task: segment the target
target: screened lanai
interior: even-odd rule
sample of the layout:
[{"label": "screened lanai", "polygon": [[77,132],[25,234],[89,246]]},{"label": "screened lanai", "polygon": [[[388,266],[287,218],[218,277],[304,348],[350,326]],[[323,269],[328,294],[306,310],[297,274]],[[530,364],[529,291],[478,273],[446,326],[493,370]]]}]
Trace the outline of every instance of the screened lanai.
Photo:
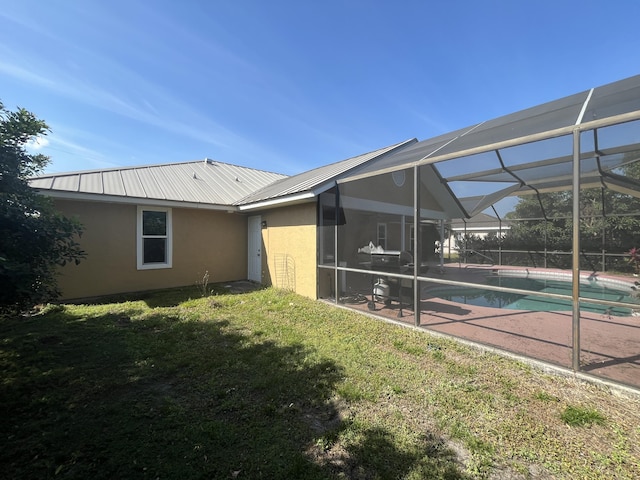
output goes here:
[{"label": "screened lanai", "polygon": [[[601,377],[622,384],[640,388],[640,299],[636,295],[638,280],[624,255],[633,247],[640,247],[640,237],[629,237],[635,242],[615,251],[607,247],[608,232],[603,228],[599,255],[618,255],[625,267],[606,269],[607,262],[588,262],[584,233],[595,217],[639,218],[640,212],[624,211],[619,205],[632,205],[640,196],[640,180],[634,167],[640,159],[640,75],[410,145],[341,180],[332,189],[320,195],[318,222],[318,295],[367,312],[546,362],[584,375]],[[512,256],[512,262],[477,249],[471,257],[463,246],[455,261],[445,258],[441,247],[453,219],[469,219],[483,212],[517,225],[518,221],[553,222],[542,198],[552,192],[566,192],[570,201],[566,222],[570,233],[564,251],[545,251],[545,261],[532,265],[528,258],[541,254],[524,248],[522,256]],[[514,217],[515,206],[526,199],[539,207],[536,214],[524,220]],[[565,263],[546,262],[547,254],[564,255]],[[544,246],[554,246],[552,228]],[[589,209],[584,206],[587,199],[598,206]]]}]

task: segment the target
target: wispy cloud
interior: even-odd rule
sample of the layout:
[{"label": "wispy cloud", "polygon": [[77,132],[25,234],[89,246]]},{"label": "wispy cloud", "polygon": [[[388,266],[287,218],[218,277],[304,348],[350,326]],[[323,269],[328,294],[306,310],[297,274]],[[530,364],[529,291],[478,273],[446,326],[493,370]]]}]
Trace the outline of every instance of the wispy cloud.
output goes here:
[{"label": "wispy cloud", "polygon": [[[17,65],[0,60],[0,72],[10,77],[12,77],[22,82],[26,82],[53,90],[57,89],[56,83],[52,80],[39,74]],[[6,58],[11,54],[9,49],[0,47],[4,58]]]},{"label": "wispy cloud", "polygon": [[21,82],[26,82],[48,90],[53,93],[157,128],[221,148],[229,148],[231,144],[240,144],[249,142],[242,136],[210,118],[151,81],[144,78],[135,71],[106,57],[102,57],[94,52],[80,52],[84,56],[90,56],[94,65],[99,65],[98,71],[89,77],[45,58],[31,55],[27,52],[18,52],[0,46],[3,60],[0,60],[0,72]]},{"label": "wispy cloud", "polygon": [[[130,20],[124,19],[116,10],[94,5],[92,9],[80,9],[66,5],[77,25],[105,32],[118,32],[118,38],[134,38],[146,47],[147,58],[136,58],[135,49],[122,48],[123,57],[108,53],[98,44],[74,41],[46,22],[30,22],[23,10],[22,15],[13,14],[9,19],[36,38],[46,39],[49,55],[39,48],[22,46],[19,41],[0,42],[0,74],[87,107],[101,110],[139,123],[143,126],[183,138],[185,143],[208,145],[212,151],[202,153],[212,156],[224,155],[223,160],[242,161],[293,171],[302,170],[304,159],[287,157],[293,138],[309,139],[351,151],[360,149],[324,111],[304,96],[304,90],[293,78],[275,71],[268,66],[244,57],[216,40],[216,36],[188,28],[157,8],[135,4]],[[183,82],[179,90],[172,90],[163,82],[162,73],[171,73],[175,70],[187,72],[182,77],[197,76],[204,93],[228,110],[220,112],[193,96],[190,83]],[[136,17],[164,32],[159,45],[145,37],[136,27]],[[243,124],[241,117],[261,108],[263,119]],[[279,147],[273,134],[270,141],[266,140],[270,130],[288,132],[288,137],[280,140]],[[246,112],[238,115],[233,103],[241,103]],[[224,25],[210,25],[213,30],[223,31]],[[161,69],[151,73],[148,62]],[[264,125],[264,131],[255,132],[256,125]],[[176,59],[182,63],[169,66],[169,62]],[[144,68],[134,61],[148,63]],[[232,37],[237,32],[224,32]],[[59,143],[55,148],[66,148]]]},{"label": "wispy cloud", "polygon": [[28,151],[32,152],[36,152],[48,146],[50,142],[46,137],[42,136],[37,136],[31,139],[27,142],[25,146]]},{"label": "wispy cloud", "polygon": [[51,157],[52,161],[46,168],[46,173],[56,173],[74,170],[78,170],[80,165],[82,169],[99,169],[116,167],[120,165],[102,151],[86,146],[98,143],[94,135],[90,133],[73,129],[57,124],[52,124],[52,132],[48,134],[46,139],[48,143],[42,148],[41,152]]}]

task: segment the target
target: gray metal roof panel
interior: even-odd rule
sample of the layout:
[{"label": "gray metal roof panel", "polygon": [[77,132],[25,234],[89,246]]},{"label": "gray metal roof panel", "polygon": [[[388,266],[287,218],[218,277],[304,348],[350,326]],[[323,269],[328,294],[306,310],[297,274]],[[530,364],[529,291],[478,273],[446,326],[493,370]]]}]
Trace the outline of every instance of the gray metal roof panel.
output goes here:
[{"label": "gray metal roof panel", "polygon": [[100,194],[104,193],[102,178],[101,172],[99,172],[85,174],[79,177],[79,191],[90,193],[95,193]]},{"label": "gray metal roof panel", "polygon": [[38,177],[30,179],[29,184],[32,187],[38,189],[46,190],[51,188],[53,184],[53,177]]},{"label": "gray metal roof panel", "polygon": [[122,175],[118,174],[118,172],[108,172],[102,172],[103,188],[103,193],[107,195],[111,195],[122,196],[126,195],[126,192]]},{"label": "gray metal roof panel", "polygon": [[166,199],[178,201],[187,201],[187,199],[191,199],[195,200],[188,192],[183,182],[183,175],[180,174],[179,167],[167,169],[160,165],[149,167],[149,171],[158,186],[164,193]]},{"label": "gray metal roof panel", "polygon": [[30,179],[30,185],[36,189],[138,198],[232,206],[236,201],[265,186],[287,177],[283,175],[214,161],[207,160],[159,165],[120,168],[59,174],[44,175]]},{"label": "gray metal roof panel", "polygon": [[209,183],[204,179],[199,165],[189,164],[183,165],[176,165],[176,168],[169,171],[165,169],[161,170],[161,173],[174,176],[174,180],[176,185],[179,189],[184,197],[194,199],[200,203],[223,203],[223,196],[215,195],[212,189],[208,187]]},{"label": "gray metal roof panel", "polygon": [[137,175],[144,193],[144,198],[151,198],[155,199],[166,200],[167,198],[164,191],[158,183],[150,168],[146,166],[146,168],[135,169],[135,174]]},{"label": "gray metal roof panel", "polygon": [[117,171],[113,172],[119,175],[123,183],[124,191],[123,196],[128,197],[144,198],[147,196],[140,179],[135,169],[130,169],[128,170]]},{"label": "gray metal roof panel", "polygon": [[358,167],[379,158],[392,151],[416,141],[413,139],[386,147],[338,162],[301,173],[275,182],[241,199],[237,204],[242,205],[265,201],[297,194],[313,191],[327,182],[337,178],[346,173],[352,171]]},{"label": "gray metal roof panel", "polygon": [[51,189],[66,191],[70,191],[74,192],[79,190],[79,175],[60,175],[53,179]]}]

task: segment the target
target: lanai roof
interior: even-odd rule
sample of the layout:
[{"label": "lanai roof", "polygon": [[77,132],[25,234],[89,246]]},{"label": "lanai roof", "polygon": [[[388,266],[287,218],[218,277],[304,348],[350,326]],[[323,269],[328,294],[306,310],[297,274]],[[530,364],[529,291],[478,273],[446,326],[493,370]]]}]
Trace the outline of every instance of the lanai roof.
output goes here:
[{"label": "lanai roof", "polygon": [[375,164],[367,165],[354,175],[340,181],[345,182],[424,164],[433,164],[446,183],[457,196],[468,217],[472,217],[506,196],[566,189],[571,187],[573,180],[573,131],[580,131],[580,181],[583,186],[603,186],[621,192],[640,197],[640,181],[620,176],[616,172],[621,166],[640,160],[640,79],[639,75],[465,128],[411,145]]}]

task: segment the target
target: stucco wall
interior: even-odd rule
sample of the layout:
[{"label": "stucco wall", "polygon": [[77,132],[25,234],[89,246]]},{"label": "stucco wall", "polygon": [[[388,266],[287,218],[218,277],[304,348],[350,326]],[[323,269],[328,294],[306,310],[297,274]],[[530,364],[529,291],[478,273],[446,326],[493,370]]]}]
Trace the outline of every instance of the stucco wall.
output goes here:
[{"label": "stucco wall", "polygon": [[245,279],[247,272],[247,245],[246,216],[208,210],[172,208],[173,230],[173,267],[168,269],[136,270],[136,239],[137,205],[57,200],[55,205],[64,215],[78,218],[85,227],[80,243],[88,255],[78,266],[70,265],[62,268],[59,282],[64,300],[120,293],[192,285],[202,280],[205,271],[209,272],[209,283]]},{"label": "stucco wall", "polygon": [[263,255],[263,276],[265,284],[290,289],[309,298],[316,299],[316,263],[317,259],[316,250],[316,202],[285,207],[268,211],[262,213],[262,220],[267,222],[267,228],[262,228],[262,237],[265,255]]}]

